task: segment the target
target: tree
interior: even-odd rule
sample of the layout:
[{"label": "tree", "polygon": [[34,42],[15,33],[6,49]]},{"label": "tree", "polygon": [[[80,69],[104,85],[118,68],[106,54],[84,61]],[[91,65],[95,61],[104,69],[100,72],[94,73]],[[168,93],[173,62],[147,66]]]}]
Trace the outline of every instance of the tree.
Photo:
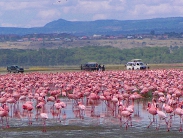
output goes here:
[{"label": "tree", "polygon": [[150,33],[151,37],[151,41],[154,35],[155,35],[155,31],[153,30],[152,29]]}]

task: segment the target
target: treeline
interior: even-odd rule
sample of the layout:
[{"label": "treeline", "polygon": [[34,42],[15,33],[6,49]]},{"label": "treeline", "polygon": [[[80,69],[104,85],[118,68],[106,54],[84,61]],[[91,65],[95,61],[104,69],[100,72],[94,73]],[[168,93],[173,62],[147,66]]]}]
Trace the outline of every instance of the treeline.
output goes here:
[{"label": "treeline", "polygon": [[68,48],[50,49],[46,49],[32,50],[28,49],[24,50],[20,49],[0,49],[0,66],[5,66],[14,64],[22,66],[48,66],[71,65],[78,65],[83,64],[89,61],[95,61],[99,63],[100,64],[124,64],[131,60],[131,59],[138,58],[142,59],[145,63],[182,63],[183,61],[183,47],[177,47],[179,46],[171,47],[146,47],[142,48],[124,49],[123,50],[109,46],[101,47],[103,46],[88,46],[84,47],[80,47],[67,49]]}]

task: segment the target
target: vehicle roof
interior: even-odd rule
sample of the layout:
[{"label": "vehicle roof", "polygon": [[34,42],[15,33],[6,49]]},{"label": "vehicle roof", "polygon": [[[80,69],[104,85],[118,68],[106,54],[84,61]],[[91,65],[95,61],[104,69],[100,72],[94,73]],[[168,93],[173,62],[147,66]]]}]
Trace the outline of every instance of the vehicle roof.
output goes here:
[{"label": "vehicle roof", "polygon": [[142,62],[134,62],[137,63],[144,63]]},{"label": "vehicle roof", "polygon": [[135,62],[139,62],[143,60],[139,59],[133,59],[130,61]]},{"label": "vehicle roof", "polygon": [[97,62],[89,62],[86,64],[97,64]]},{"label": "vehicle roof", "polygon": [[142,63],[145,64],[142,62],[127,62],[127,64],[131,63],[132,64],[138,63]]}]

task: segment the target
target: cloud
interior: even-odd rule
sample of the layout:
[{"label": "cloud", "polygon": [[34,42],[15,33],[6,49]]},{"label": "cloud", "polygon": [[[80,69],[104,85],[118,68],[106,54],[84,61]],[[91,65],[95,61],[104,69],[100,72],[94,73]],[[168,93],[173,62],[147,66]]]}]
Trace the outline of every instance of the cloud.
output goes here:
[{"label": "cloud", "polygon": [[7,23],[2,23],[1,25],[0,23],[1,27],[19,27],[19,25]]},{"label": "cloud", "polygon": [[[162,0],[155,0],[152,2],[151,2],[147,0],[143,0],[139,2],[135,2],[130,5],[128,3],[128,10],[126,10],[128,15],[130,15],[129,17],[133,18],[134,19],[142,19],[153,18],[166,17],[175,16],[180,16],[183,10],[182,10],[181,6],[179,6],[173,1],[169,0],[169,2]],[[179,11],[179,12],[176,11],[180,10]]]},{"label": "cloud", "polygon": [[[69,6],[64,8],[64,13],[70,13],[75,15],[75,13],[77,13],[87,18],[83,18],[83,19],[88,20],[92,20],[99,19],[101,16],[101,19],[105,19],[110,18],[116,14],[115,12],[117,11],[120,12],[124,11],[125,1],[126,0],[96,0],[79,0],[75,5]],[[75,19],[75,17],[72,19],[71,20]]]},{"label": "cloud", "polygon": [[103,14],[95,14],[92,19],[94,20],[107,19],[107,15]]},{"label": "cloud", "polygon": [[35,18],[37,19],[30,20],[32,21],[30,23],[34,26],[43,26],[49,22],[50,22],[57,19],[61,16],[61,14],[58,10],[52,9],[48,10],[40,10],[38,13]]},{"label": "cloud", "polygon": [[39,17],[43,19],[48,19],[57,17],[61,15],[61,14],[58,10],[52,9],[48,10],[44,10],[38,11],[40,12],[36,15]]},{"label": "cloud", "polygon": [[29,2],[25,1],[19,2],[15,1],[3,2],[1,0],[0,4],[1,10],[5,11],[8,10],[14,10],[29,9],[38,8],[43,7],[41,6],[45,4],[45,2],[41,2],[33,1]]},{"label": "cloud", "polygon": [[112,19],[125,20],[142,19],[164,17],[170,17],[183,16],[183,0],[152,0],[154,1],[146,0],[0,0],[0,24],[4,26],[6,25],[13,26],[21,26],[19,27],[31,26],[33,27],[42,26],[51,21],[56,20],[62,18],[62,19],[71,20],[84,21],[89,20],[87,21],[102,19]]}]

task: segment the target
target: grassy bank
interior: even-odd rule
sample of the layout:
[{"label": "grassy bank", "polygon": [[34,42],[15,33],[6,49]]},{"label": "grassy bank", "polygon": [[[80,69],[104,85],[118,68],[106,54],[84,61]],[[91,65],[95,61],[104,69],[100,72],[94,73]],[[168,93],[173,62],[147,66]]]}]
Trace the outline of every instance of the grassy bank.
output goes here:
[{"label": "grassy bank", "polygon": [[[69,66],[70,65],[66,65],[64,66],[38,66],[24,67],[25,72],[31,72],[36,71],[45,72],[49,71],[52,72],[69,71],[80,71],[80,66],[75,65]],[[183,63],[177,63],[173,64],[149,64],[151,70],[152,69],[183,69]],[[108,64],[106,66],[105,64],[105,69],[108,70],[126,70],[125,65],[121,64],[116,65]],[[7,72],[6,67],[0,67],[0,72]]]}]

